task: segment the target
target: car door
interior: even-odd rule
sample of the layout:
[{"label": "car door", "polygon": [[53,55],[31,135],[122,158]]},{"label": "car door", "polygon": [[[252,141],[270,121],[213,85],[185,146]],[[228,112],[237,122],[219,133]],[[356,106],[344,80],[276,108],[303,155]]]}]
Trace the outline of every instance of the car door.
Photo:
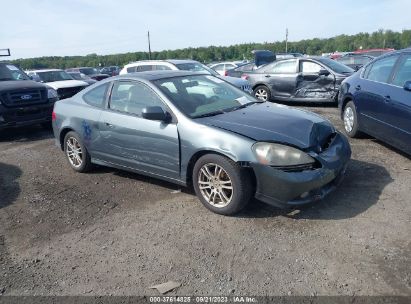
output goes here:
[{"label": "car door", "polygon": [[284,60],[274,63],[262,68],[258,71],[259,75],[259,81],[267,85],[271,89],[272,98],[276,99],[283,99],[291,97],[294,93],[296,88],[296,83],[298,75],[297,70],[297,64],[298,60],[294,59]]},{"label": "car door", "polygon": [[298,99],[311,99],[317,101],[330,101],[334,98],[335,90],[335,76],[330,72],[328,72],[328,75],[322,74],[321,75],[320,71],[328,71],[328,69],[316,62],[308,60],[300,60],[299,67],[300,74],[298,75],[296,89],[294,97]]},{"label": "car door", "polygon": [[373,62],[372,64],[367,66],[361,76],[358,82],[353,90],[357,108],[357,112],[360,113],[360,124],[364,131],[378,138],[390,140],[391,137],[395,136],[395,132],[390,125],[390,119],[391,103],[388,97],[392,87],[388,82],[392,77],[392,72],[399,57],[398,53],[390,56],[382,58]]},{"label": "car door", "polygon": [[159,106],[169,112],[166,106],[159,96],[147,85],[141,82],[128,80],[122,81],[115,81],[113,85],[107,109],[103,111],[100,117],[99,127],[102,141],[104,144],[104,148],[102,152],[105,160],[117,165],[134,169],[152,174],[169,178],[178,179],[180,175],[179,150],[179,139],[176,122],[171,122],[155,121],[142,118],[141,114],[143,109],[150,106]]},{"label": "car door", "polygon": [[397,63],[392,79],[390,82],[391,86],[387,92],[388,105],[390,109],[388,113],[387,121],[396,134],[392,139],[393,144],[403,150],[407,151],[411,154],[411,92],[405,86],[406,82],[411,80],[411,53],[406,53],[402,55]]}]

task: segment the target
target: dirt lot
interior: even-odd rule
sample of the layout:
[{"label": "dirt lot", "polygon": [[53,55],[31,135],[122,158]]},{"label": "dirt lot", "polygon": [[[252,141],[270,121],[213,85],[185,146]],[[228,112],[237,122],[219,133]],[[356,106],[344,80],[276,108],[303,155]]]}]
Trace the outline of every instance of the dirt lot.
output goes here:
[{"label": "dirt lot", "polygon": [[[223,217],[207,211],[199,202],[191,191],[176,192],[178,186],[122,171],[99,167],[89,174],[78,174],[70,169],[62,153],[54,145],[51,132],[38,128],[14,130],[0,136],[0,294],[13,295],[158,295],[149,286],[171,280],[181,282],[182,286],[169,294],[191,295],[411,295],[411,194],[411,159],[371,138],[351,140],[353,155],[345,180],[339,189],[324,201],[293,215],[255,201],[238,217]],[[317,107],[310,109],[326,116],[341,129],[337,109]]]}]

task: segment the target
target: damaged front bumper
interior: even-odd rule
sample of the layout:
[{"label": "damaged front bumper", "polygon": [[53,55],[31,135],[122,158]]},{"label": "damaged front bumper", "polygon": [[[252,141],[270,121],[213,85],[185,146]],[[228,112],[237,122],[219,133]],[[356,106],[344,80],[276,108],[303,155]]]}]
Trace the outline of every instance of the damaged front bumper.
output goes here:
[{"label": "damaged front bumper", "polygon": [[320,200],[334,190],[341,181],[347,168],[347,164],[351,156],[351,150],[347,139],[339,133],[337,133],[330,145],[326,150],[319,154],[310,154],[319,162],[319,167],[314,169],[295,172],[288,172],[265,165],[255,163],[251,164],[253,170],[256,177],[257,185],[255,197],[261,201],[274,206],[284,208],[305,204]]}]

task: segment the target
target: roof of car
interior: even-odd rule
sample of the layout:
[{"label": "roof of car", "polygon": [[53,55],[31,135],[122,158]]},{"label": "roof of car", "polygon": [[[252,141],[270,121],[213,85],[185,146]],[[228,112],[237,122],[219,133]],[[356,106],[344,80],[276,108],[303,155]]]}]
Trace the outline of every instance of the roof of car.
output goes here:
[{"label": "roof of car", "polygon": [[26,72],[33,72],[37,73],[38,72],[50,72],[59,71],[63,71],[60,69],[39,69],[35,70],[29,70]]},{"label": "roof of car", "polygon": [[168,59],[166,60],[142,60],[134,62],[129,63],[129,64],[144,63],[159,63],[164,62],[174,64],[194,63],[198,62],[197,61],[188,59]]},{"label": "roof of car", "polygon": [[210,76],[210,74],[205,72],[195,72],[179,70],[164,70],[160,71],[149,71],[132,73],[121,75],[115,77],[109,78],[111,79],[116,78],[118,79],[127,78],[142,79],[150,81],[155,80],[174,77],[178,77],[194,75],[205,75]]}]

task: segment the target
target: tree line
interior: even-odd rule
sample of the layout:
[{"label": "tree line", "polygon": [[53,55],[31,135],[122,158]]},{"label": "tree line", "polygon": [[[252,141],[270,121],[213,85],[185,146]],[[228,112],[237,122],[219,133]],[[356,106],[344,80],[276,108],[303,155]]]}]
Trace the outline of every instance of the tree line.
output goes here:
[{"label": "tree line", "polygon": [[[382,29],[372,33],[359,33],[355,35],[340,35],[330,38],[322,39],[316,38],[303,40],[295,42],[288,42],[288,51],[314,55],[320,55],[324,53],[352,51],[361,48],[365,49],[372,48],[390,48],[399,49],[411,47],[411,30],[405,30],[398,32]],[[285,51],[285,41],[275,41],[277,42],[254,43],[249,43],[226,46],[215,46],[167,50],[156,52],[152,52],[151,59],[161,60],[162,59],[193,59],[205,63],[218,61],[252,59],[251,51],[255,49],[263,49],[270,50],[276,53]],[[66,56],[62,57],[56,56],[13,60],[14,63],[25,69],[58,68],[64,69],[71,67],[90,66],[92,67],[116,65],[121,67],[130,62],[141,60],[145,60],[149,58],[148,52],[131,52],[122,54],[104,55],[91,54],[84,56]]]}]

